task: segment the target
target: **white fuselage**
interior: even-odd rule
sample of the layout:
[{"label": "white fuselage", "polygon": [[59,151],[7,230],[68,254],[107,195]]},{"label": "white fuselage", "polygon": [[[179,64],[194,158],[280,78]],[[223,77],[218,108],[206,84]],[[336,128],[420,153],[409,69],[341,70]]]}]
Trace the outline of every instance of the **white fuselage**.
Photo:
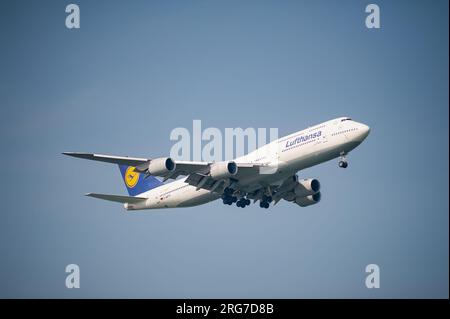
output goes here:
[{"label": "white fuselage", "polygon": [[[345,117],[341,117],[305,129],[273,141],[246,155],[235,159],[234,163],[251,163],[266,164],[265,168],[259,172],[239,179],[239,186],[245,188],[250,191],[264,185],[275,184],[294,174],[298,171],[333,159],[349,152],[359,145],[367,136],[371,130],[368,126]],[[185,207],[200,205],[218,199],[221,195],[204,189],[200,189],[185,182],[186,177],[153,189],[139,195],[148,199],[141,203],[133,205],[132,209],[143,209]]]}]

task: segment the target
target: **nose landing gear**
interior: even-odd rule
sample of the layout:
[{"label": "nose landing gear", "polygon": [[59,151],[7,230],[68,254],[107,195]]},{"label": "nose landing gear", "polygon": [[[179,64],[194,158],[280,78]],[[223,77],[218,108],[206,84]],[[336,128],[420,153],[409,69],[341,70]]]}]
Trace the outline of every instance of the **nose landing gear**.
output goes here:
[{"label": "nose landing gear", "polygon": [[341,168],[347,168],[348,164],[347,160],[345,156],[346,155],[345,152],[341,152],[339,159],[338,166]]},{"label": "nose landing gear", "polygon": [[339,161],[338,166],[342,168],[346,168],[348,166],[348,162],[344,161]]}]

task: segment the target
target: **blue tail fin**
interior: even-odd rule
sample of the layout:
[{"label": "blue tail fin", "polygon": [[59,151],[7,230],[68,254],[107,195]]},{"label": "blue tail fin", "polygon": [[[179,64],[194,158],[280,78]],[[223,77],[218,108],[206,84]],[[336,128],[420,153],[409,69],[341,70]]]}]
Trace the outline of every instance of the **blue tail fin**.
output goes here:
[{"label": "blue tail fin", "polygon": [[119,165],[120,171],[126,187],[130,196],[135,196],[154,188],[158,187],[163,183],[154,176],[148,176],[146,179],[143,174],[138,173],[134,171],[134,167],[125,165]]}]

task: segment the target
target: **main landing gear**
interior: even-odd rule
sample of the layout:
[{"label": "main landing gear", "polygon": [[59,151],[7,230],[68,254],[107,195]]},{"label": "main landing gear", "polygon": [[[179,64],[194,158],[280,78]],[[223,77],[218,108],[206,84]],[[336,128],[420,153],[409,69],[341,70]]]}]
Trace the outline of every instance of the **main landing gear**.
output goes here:
[{"label": "main landing gear", "polygon": [[346,168],[348,167],[348,163],[346,158],[345,155],[346,155],[345,152],[341,152],[339,159],[338,166],[341,168]]},{"label": "main landing gear", "polygon": [[259,204],[261,208],[267,208],[265,209],[269,208],[270,202],[272,201],[272,197],[271,196],[263,195],[260,201],[260,204]]},{"label": "main landing gear", "polygon": [[[250,205],[251,201],[247,197],[243,196],[239,198],[233,194],[236,192],[232,189],[228,187],[224,189],[222,197],[223,203],[226,205],[231,205],[236,202],[236,206],[239,207],[243,208]],[[269,208],[270,204],[273,200],[271,196],[265,195],[263,195],[260,200],[259,204],[261,208]]]},{"label": "main landing gear", "polygon": [[251,204],[250,200],[244,197],[239,198],[239,200],[237,196],[234,196],[234,190],[230,188],[226,187],[228,188],[225,188],[222,196],[223,202],[223,203],[227,205],[231,205],[236,202],[236,206],[239,207],[243,208]]},{"label": "main landing gear", "polygon": [[249,203],[251,203],[249,199],[243,197],[237,201],[236,204],[237,207],[245,208],[247,206],[251,204]]},{"label": "main landing gear", "polygon": [[222,196],[223,202],[224,204],[229,205],[233,204],[234,203],[238,200],[236,196],[233,196],[234,190],[230,188],[225,188]]}]

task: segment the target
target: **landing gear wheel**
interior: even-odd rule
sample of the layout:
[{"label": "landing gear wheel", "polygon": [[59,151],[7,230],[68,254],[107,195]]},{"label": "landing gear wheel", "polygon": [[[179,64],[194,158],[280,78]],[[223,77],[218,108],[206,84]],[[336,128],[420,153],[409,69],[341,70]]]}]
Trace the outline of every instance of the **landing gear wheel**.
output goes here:
[{"label": "landing gear wheel", "polygon": [[266,208],[266,209],[270,207],[268,206],[270,206],[268,202],[262,201],[260,203],[260,207],[262,208]]},{"label": "landing gear wheel", "polygon": [[236,203],[236,206],[239,207],[243,208],[249,205],[250,204],[250,200],[245,198],[243,198],[239,199]]},{"label": "landing gear wheel", "polygon": [[345,152],[341,152],[340,155],[338,165],[341,168],[346,168],[348,165],[348,163],[345,155],[347,154]]},{"label": "landing gear wheel", "polygon": [[344,161],[339,161],[338,166],[342,168],[347,168],[348,164],[348,162]]},{"label": "landing gear wheel", "polygon": [[223,199],[223,204],[230,205],[236,202],[237,202],[237,197],[233,196],[225,195],[221,198]]}]

